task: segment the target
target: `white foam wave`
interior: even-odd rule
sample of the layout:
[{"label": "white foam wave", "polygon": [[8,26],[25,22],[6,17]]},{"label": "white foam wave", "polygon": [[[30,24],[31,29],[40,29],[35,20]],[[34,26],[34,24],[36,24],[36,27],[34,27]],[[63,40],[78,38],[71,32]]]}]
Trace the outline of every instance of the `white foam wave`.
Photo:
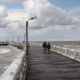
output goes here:
[{"label": "white foam wave", "polygon": [[0,54],[7,53],[11,51],[8,49],[0,49]]}]

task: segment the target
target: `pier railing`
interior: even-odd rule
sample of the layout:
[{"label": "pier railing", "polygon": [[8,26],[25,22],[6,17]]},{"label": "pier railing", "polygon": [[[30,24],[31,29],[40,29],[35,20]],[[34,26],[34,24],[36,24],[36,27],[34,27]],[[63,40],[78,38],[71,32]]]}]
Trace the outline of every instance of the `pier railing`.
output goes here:
[{"label": "pier railing", "polygon": [[27,63],[26,59],[26,55],[25,57],[26,53],[22,51],[21,55],[18,56],[16,60],[14,60],[7,70],[6,70],[0,78],[0,80],[25,80],[25,76],[27,67],[26,61]]},{"label": "pier railing", "polygon": [[[80,61],[80,51],[76,49],[72,49],[64,47],[57,46],[53,46],[52,44],[51,50],[58,53],[70,58],[75,60]],[[32,42],[33,45],[37,46],[42,47],[42,43],[40,43]]]},{"label": "pier railing", "polygon": [[76,50],[78,49],[73,49],[67,48],[56,46],[52,46],[52,50],[55,52],[59,53],[65,56],[69,57],[78,61],[80,61],[80,51]]}]

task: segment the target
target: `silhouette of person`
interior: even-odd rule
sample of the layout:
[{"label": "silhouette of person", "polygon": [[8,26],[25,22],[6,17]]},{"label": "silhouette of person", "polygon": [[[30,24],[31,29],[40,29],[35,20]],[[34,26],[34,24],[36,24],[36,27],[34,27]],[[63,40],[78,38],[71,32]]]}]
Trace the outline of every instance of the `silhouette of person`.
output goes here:
[{"label": "silhouette of person", "polygon": [[51,46],[49,42],[47,45],[47,50],[49,55],[50,53]]},{"label": "silhouette of person", "polygon": [[44,53],[46,53],[46,50],[47,46],[46,42],[43,43]]}]

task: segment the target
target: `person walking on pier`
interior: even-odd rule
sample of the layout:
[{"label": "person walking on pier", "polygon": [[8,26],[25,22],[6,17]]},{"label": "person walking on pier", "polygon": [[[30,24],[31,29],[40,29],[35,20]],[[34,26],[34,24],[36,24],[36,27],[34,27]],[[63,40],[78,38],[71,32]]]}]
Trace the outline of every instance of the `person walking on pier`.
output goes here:
[{"label": "person walking on pier", "polygon": [[46,53],[46,50],[47,46],[46,42],[43,43],[44,53]]},{"label": "person walking on pier", "polygon": [[50,53],[51,46],[49,42],[47,45],[47,50],[49,55]]}]

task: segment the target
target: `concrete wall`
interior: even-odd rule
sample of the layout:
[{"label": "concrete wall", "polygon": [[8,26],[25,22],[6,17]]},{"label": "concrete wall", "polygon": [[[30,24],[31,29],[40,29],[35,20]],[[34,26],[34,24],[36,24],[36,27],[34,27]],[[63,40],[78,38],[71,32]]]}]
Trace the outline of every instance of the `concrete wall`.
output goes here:
[{"label": "concrete wall", "polygon": [[25,57],[26,53],[22,51],[21,53],[22,54],[18,56],[17,59],[15,59],[9,67],[3,74],[0,78],[0,80],[25,80],[25,76],[27,67],[27,65],[26,61],[27,63],[26,56]]}]

